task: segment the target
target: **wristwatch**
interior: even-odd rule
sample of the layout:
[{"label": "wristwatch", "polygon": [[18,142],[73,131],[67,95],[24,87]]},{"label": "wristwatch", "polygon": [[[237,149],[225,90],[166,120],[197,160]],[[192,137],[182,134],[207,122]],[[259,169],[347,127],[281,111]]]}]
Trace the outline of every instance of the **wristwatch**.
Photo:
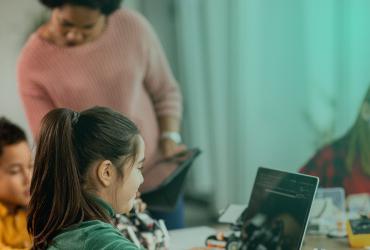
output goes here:
[{"label": "wristwatch", "polygon": [[179,132],[171,131],[166,131],[161,133],[160,139],[169,139],[176,143],[176,144],[180,144],[182,141],[182,140],[181,136]]}]

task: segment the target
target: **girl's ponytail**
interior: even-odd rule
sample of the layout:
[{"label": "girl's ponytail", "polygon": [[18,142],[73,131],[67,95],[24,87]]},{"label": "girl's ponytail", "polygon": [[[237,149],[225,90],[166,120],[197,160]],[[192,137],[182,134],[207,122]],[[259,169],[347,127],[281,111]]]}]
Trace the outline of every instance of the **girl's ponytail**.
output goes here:
[{"label": "girl's ponytail", "polygon": [[31,199],[29,207],[30,213],[28,217],[28,229],[34,238],[34,248],[39,249],[45,248],[51,239],[61,230],[84,219],[84,213],[82,209],[81,203],[85,203],[81,183],[81,177],[76,156],[73,126],[78,122],[78,113],[72,111],[67,109],[57,109],[52,111],[43,119],[39,143],[37,148],[33,178],[31,184]]}]

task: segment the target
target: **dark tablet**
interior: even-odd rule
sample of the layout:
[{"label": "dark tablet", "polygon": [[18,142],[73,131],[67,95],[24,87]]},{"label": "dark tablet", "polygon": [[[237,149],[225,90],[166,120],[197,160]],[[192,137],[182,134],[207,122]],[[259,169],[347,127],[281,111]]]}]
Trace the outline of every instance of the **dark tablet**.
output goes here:
[{"label": "dark tablet", "polygon": [[190,149],[175,155],[172,157],[159,162],[155,166],[151,168],[151,173],[146,173],[146,179],[150,179],[148,181],[155,184],[154,178],[158,172],[166,172],[167,176],[160,184],[154,187],[144,191],[141,195],[142,200],[147,203],[149,208],[156,211],[172,211],[175,207],[178,199],[184,187],[184,182],[187,174],[193,162],[200,153],[201,151],[198,149]]}]

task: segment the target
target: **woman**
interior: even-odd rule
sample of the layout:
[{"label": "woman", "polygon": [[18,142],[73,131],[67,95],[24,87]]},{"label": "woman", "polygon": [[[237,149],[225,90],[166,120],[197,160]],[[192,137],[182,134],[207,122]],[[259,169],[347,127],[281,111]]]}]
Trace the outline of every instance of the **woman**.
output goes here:
[{"label": "woman", "polygon": [[299,170],[300,172],[320,177],[320,186],[325,187],[342,187],[345,189],[346,195],[362,193],[370,193],[370,88],[369,88],[362,103],[358,116],[355,123],[349,131],[344,136],[319,150],[307,164]]},{"label": "woman", "polygon": [[96,107],[79,113],[68,109],[56,109],[48,113],[43,120],[35,160],[34,173],[31,185],[31,200],[29,206],[28,229],[34,238],[33,249],[139,249],[122,236],[119,231],[112,226],[111,219],[117,213],[126,213],[131,210],[139,187],[144,180],[141,172],[144,159],[144,143],[135,124],[122,115],[107,108]]},{"label": "woman", "polygon": [[[148,22],[140,15],[125,8],[119,9],[121,0],[39,0],[42,4],[51,9],[50,20],[42,26],[31,36],[22,51],[18,63],[18,76],[19,90],[28,120],[35,139],[39,132],[41,118],[51,109],[64,107],[79,111],[97,105],[109,107],[124,114],[136,123],[142,133],[143,138],[147,146],[146,151],[147,160],[145,166],[147,172],[158,161],[181,151],[184,147],[180,146],[181,138],[179,133],[182,109],[181,102],[181,96],[177,83],[172,74],[158,39]],[[174,219],[165,220],[169,228],[181,227],[183,223],[183,207],[179,206]],[[156,178],[161,178],[161,173],[157,173]],[[145,190],[145,182],[142,189]]]}]

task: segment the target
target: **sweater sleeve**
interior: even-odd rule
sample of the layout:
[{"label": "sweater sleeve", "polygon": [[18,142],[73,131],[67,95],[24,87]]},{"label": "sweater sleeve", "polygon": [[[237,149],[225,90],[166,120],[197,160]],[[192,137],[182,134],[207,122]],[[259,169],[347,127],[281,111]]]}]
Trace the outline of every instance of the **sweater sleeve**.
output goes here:
[{"label": "sweater sleeve", "polygon": [[21,98],[24,110],[30,127],[34,138],[37,139],[38,134],[40,129],[42,119],[48,112],[56,107],[53,102],[46,90],[42,86],[42,84],[34,82],[31,77],[32,71],[29,67],[30,62],[24,61],[18,63],[17,73],[18,85],[18,91]]},{"label": "sweater sleeve", "polygon": [[142,18],[143,30],[143,35],[145,44],[146,70],[144,82],[146,88],[152,100],[157,116],[173,116],[177,118],[181,118],[182,110],[182,96],[177,82],[173,75],[163,49],[157,36],[148,21]]},{"label": "sweater sleeve", "polygon": [[34,138],[37,138],[41,127],[41,121],[44,116],[51,110],[55,108],[50,99],[45,96],[40,97],[29,95],[22,93],[21,92],[21,96],[23,104],[27,119],[29,124]]}]

